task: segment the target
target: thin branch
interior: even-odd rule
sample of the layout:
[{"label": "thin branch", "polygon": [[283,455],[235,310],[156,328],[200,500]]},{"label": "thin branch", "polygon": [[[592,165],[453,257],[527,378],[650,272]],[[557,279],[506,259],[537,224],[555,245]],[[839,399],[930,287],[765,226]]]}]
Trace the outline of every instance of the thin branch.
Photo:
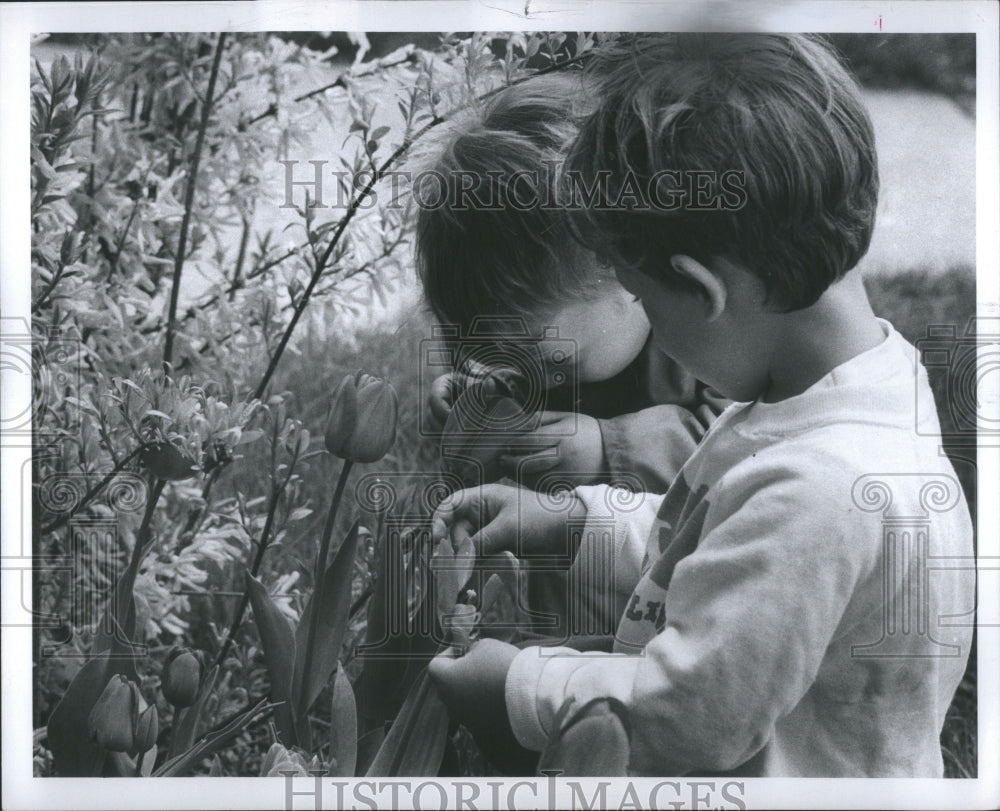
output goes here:
[{"label": "thin branch", "polygon": [[[264,555],[269,544],[278,502],[283,491],[288,482],[287,478],[282,487],[274,488],[268,507],[267,516],[250,570],[250,574],[255,577],[259,571]],[[231,623],[225,639],[213,663],[213,667],[222,664],[232,645],[236,634],[239,630],[249,601],[249,591],[245,589]]]},{"label": "thin branch", "polygon": [[[369,64],[373,67],[365,73],[350,69],[343,71],[334,81],[293,98],[292,103],[298,103],[319,95],[331,89],[339,87],[346,89],[347,85],[347,77],[354,78],[370,73],[376,69],[382,69],[392,67],[411,62],[415,59],[415,53],[412,47],[404,49],[404,56],[398,60],[392,61],[386,57]],[[271,103],[266,110],[246,122],[246,126],[251,126],[269,117],[276,116],[278,111],[277,104]]]},{"label": "thin branch", "polygon": [[117,242],[114,253],[111,259],[108,274],[109,281],[113,277],[116,272],[125,241],[138,212],[140,204],[141,195],[135,201],[131,212],[124,229]]},{"label": "thin branch", "polygon": [[43,534],[51,532],[61,527],[94,499],[127,464],[149,444],[139,444],[134,450],[118,463],[114,467],[101,481],[90,489],[73,509],[51,522],[41,527],[39,531]]},{"label": "thin branch", "polygon": [[[299,457],[297,449],[288,465],[288,472],[280,484],[274,484],[272,478],[272,491],[268,506],[266,519],[252,564],[249,571],[252,576],[256,577],[271,539],[276,513],[282,496],[292,480]],[[235,613],[227,635],[213,664],[221,666],[242,623],[243,617],[249,602],[249,589],[245,588],[239,605]],[[276,420],[273,430],[271,446],[271,463],[272,471],[277,471],[277,445],[280,426]]]},{"label": "thin branch", "polygon": [[[344,232],[359,210],[361,205],[390,168],[405,155],[413,144],[431,130],[446,121],[447,117],[435,116],[398,147],[392,153],[371,175],[358,195],[354,196],[346,212],[338,224],[324,252],[316,264],[312,275],[270,360],[267,368],[253,395],[256,400],[262,398],[279,363],[301,316],[308,304],[316,285],[326,269],[327,263]],[[514,82],[506,87],[517,85],[531,78],[564,69],[587,58],[587,52],[550,66]],[[480,100],[487,99],[504,89],[497,88],[480,96]]]},{"label": "thin branch", "polygon": [[[255,268],[245,276],[238,287],[232,282],[222,293],[215,293],[205,299],[190,306],[179,319],[179,323],[183,323],[193,318],[200,312],[208,309],[219,302],[223,295],[230,296],[247,282],[257,278],[272,268],[282,263],[298,253],[299,248],[294,248],[286,253]],[[140,334],[145,335],[157,332],[164,326],[161,322],[140,329]]]},{"label": "thin branch", "polygon": [[234,301],[236,292],[240,288],[245,284],[242,278],[242,270],[246,255],[247,247],[249,240],[251,225],[250,218],[244,215],[243,220],[243,226],[232,282],[230,286],[228,296],[230,302]]},{"label": "thin branch", "polygon": [[59,267],[48,284],[31,308],[31,314],[36,314],[54,291],[62,278],[66,265],[60,262]]},{"label": "thin branch", "polygon": [[221,32],[218,37],[216,49],[212,65],[205,99],[202,108],[201,119],[191,165],[185,197],[185,207],[178,240],[168,315],[163,361],[164,368],[168,373],[172,357],[180,283],[185,257],[187,239],[193,207],[199,165],[211,112],[213,96],[226,37],[226,32]]}]

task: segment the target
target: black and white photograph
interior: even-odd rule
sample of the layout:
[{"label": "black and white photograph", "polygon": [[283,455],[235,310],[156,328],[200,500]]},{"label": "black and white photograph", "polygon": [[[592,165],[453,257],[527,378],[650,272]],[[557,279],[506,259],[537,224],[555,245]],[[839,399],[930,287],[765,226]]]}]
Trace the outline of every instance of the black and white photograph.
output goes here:
[{"label": "black and white photograph", "polygon": [[9,3],[0,8],[0,306],[3,592],[3,807],[12,809],[85,808],[992,808],[1000,803],[1000,341],[999,6],[984,2],[473,2],[388,0],[280,3]]}]

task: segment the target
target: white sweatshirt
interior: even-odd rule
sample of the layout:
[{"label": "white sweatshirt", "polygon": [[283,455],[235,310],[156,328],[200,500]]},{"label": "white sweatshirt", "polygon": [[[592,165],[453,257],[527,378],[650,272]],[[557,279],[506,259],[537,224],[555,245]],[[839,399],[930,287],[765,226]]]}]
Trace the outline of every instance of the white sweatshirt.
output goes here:
[{"label": "white sweatshirt", "polygon": [[[841,365],[800,395],[777,403],[734,404],[716,422],[664,497],[637,499],[626,513],[612,509],[616,496],[603,486],[577,488],[589,512],[572,576],[596,589],[587,565],[613,549],[615,582],[602,584],[623,606],[613,654],[579,654],[566,648],[527,648],[518,654],[506,680],[506,702],[515,734],[525,747],[542,749],[563,701],[615,696],[629,709],[632,775],[673,775],[734,770],[768,776],[941,776],[943,767],[938,739],[950,701],[963,674],[971,645],[975,586],[972,529],[967,506],[949,461],[942,455],[933,397],[913,347],[884,322],[885,342]],[[603,540],[600,530],[612,524],[612,538]]]}]

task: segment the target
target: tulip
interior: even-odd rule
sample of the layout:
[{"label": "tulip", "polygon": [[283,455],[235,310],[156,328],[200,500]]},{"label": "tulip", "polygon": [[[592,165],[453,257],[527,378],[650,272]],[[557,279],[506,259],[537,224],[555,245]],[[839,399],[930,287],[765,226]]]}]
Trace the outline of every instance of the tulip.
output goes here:
[{"label": "tulip", "polygon": [[175,647],[167,657],[164,673],[161,682],[161,690],[164,697],[175,707],[182,708],[191,706],[195,701],[198,694],[201,675],[201,665],[197,657],[189,649]]},{"label": "tulip", "polygon": [[353,462],[368,463],[378,461],[387,453],[395,440],[398,406],[397,393],[387,381],[360,372],[355,375],[348,375],[341,382],[333,394],[325,435],[326,449],[334,455]]},{"label": "tulip", "polygon": [[88,730],[91,738],[96,740],[105,749],[115,752],[134,752],[136,748],[136,726],[139,715],[141,697],[137,684],[119,674],[114,676],[106,686],[88,716]]},{"label": "tulip", "polygon": [[455,604],[451,612],[442,617],[442,628],[449,636],[449,640],[452,645],[457,646],[464,652],[468,650],[477,635],[477,625],[482,617],[473,605],[463,604]]}]

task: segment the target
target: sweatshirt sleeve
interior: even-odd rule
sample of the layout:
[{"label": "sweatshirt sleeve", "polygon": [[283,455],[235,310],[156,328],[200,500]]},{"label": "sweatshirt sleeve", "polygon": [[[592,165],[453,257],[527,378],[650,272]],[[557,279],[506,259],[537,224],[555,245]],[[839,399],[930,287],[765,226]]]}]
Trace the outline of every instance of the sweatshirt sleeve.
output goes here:
[{"label": "sweatshirt sleeve", "polygon": [[638,475],[645,489],[651,492],[665,492],[716,417],[729,405],[729,401],[702,385],[697,391],[697,401],[691,408],[681,405],[660,405],[608,419],[599,420],[606,466],[613,482],[616,475]]},{"label": "sweatshirt sleeve", "polygon": [[[654,563],[635,589],[643,605],[662,600],[662,621],[639,655],[577,655],[562,649],[524,649],[515,659],[507,678],[506,700],[515,734],[526,747],[541,748],[552,733],[553,718],[566,698],[581,702],[609,695],[620,699],[629,710],[631,726],[631,770],[638,773],[681,774],[695,770],[726,771],[746,761],[765,744],[777,719],[791,711],[811,685],[859,578],[873,569],[879,529],[865,524],[849,501],[816,496],[827,491],[822,483],[756,471],[747,487],[717,493],[705,516],[704,530],[696,550],[665,574]],[[843,485],[839,478],[825,487]]]},{"label": "sweatshirt sleeve", "polygon": [[651,530],[664,496],[625,490],[604,485],[576,487],[576,493],[586,507],[586,519],[581,533],[579,545],[569,571],[570,593],[578,596],[579,603],[570,605],[570,610],[580,611],[591,625],[590,632],[600,633],[602,628],[612,633],[632,592],[640,578]]}]

